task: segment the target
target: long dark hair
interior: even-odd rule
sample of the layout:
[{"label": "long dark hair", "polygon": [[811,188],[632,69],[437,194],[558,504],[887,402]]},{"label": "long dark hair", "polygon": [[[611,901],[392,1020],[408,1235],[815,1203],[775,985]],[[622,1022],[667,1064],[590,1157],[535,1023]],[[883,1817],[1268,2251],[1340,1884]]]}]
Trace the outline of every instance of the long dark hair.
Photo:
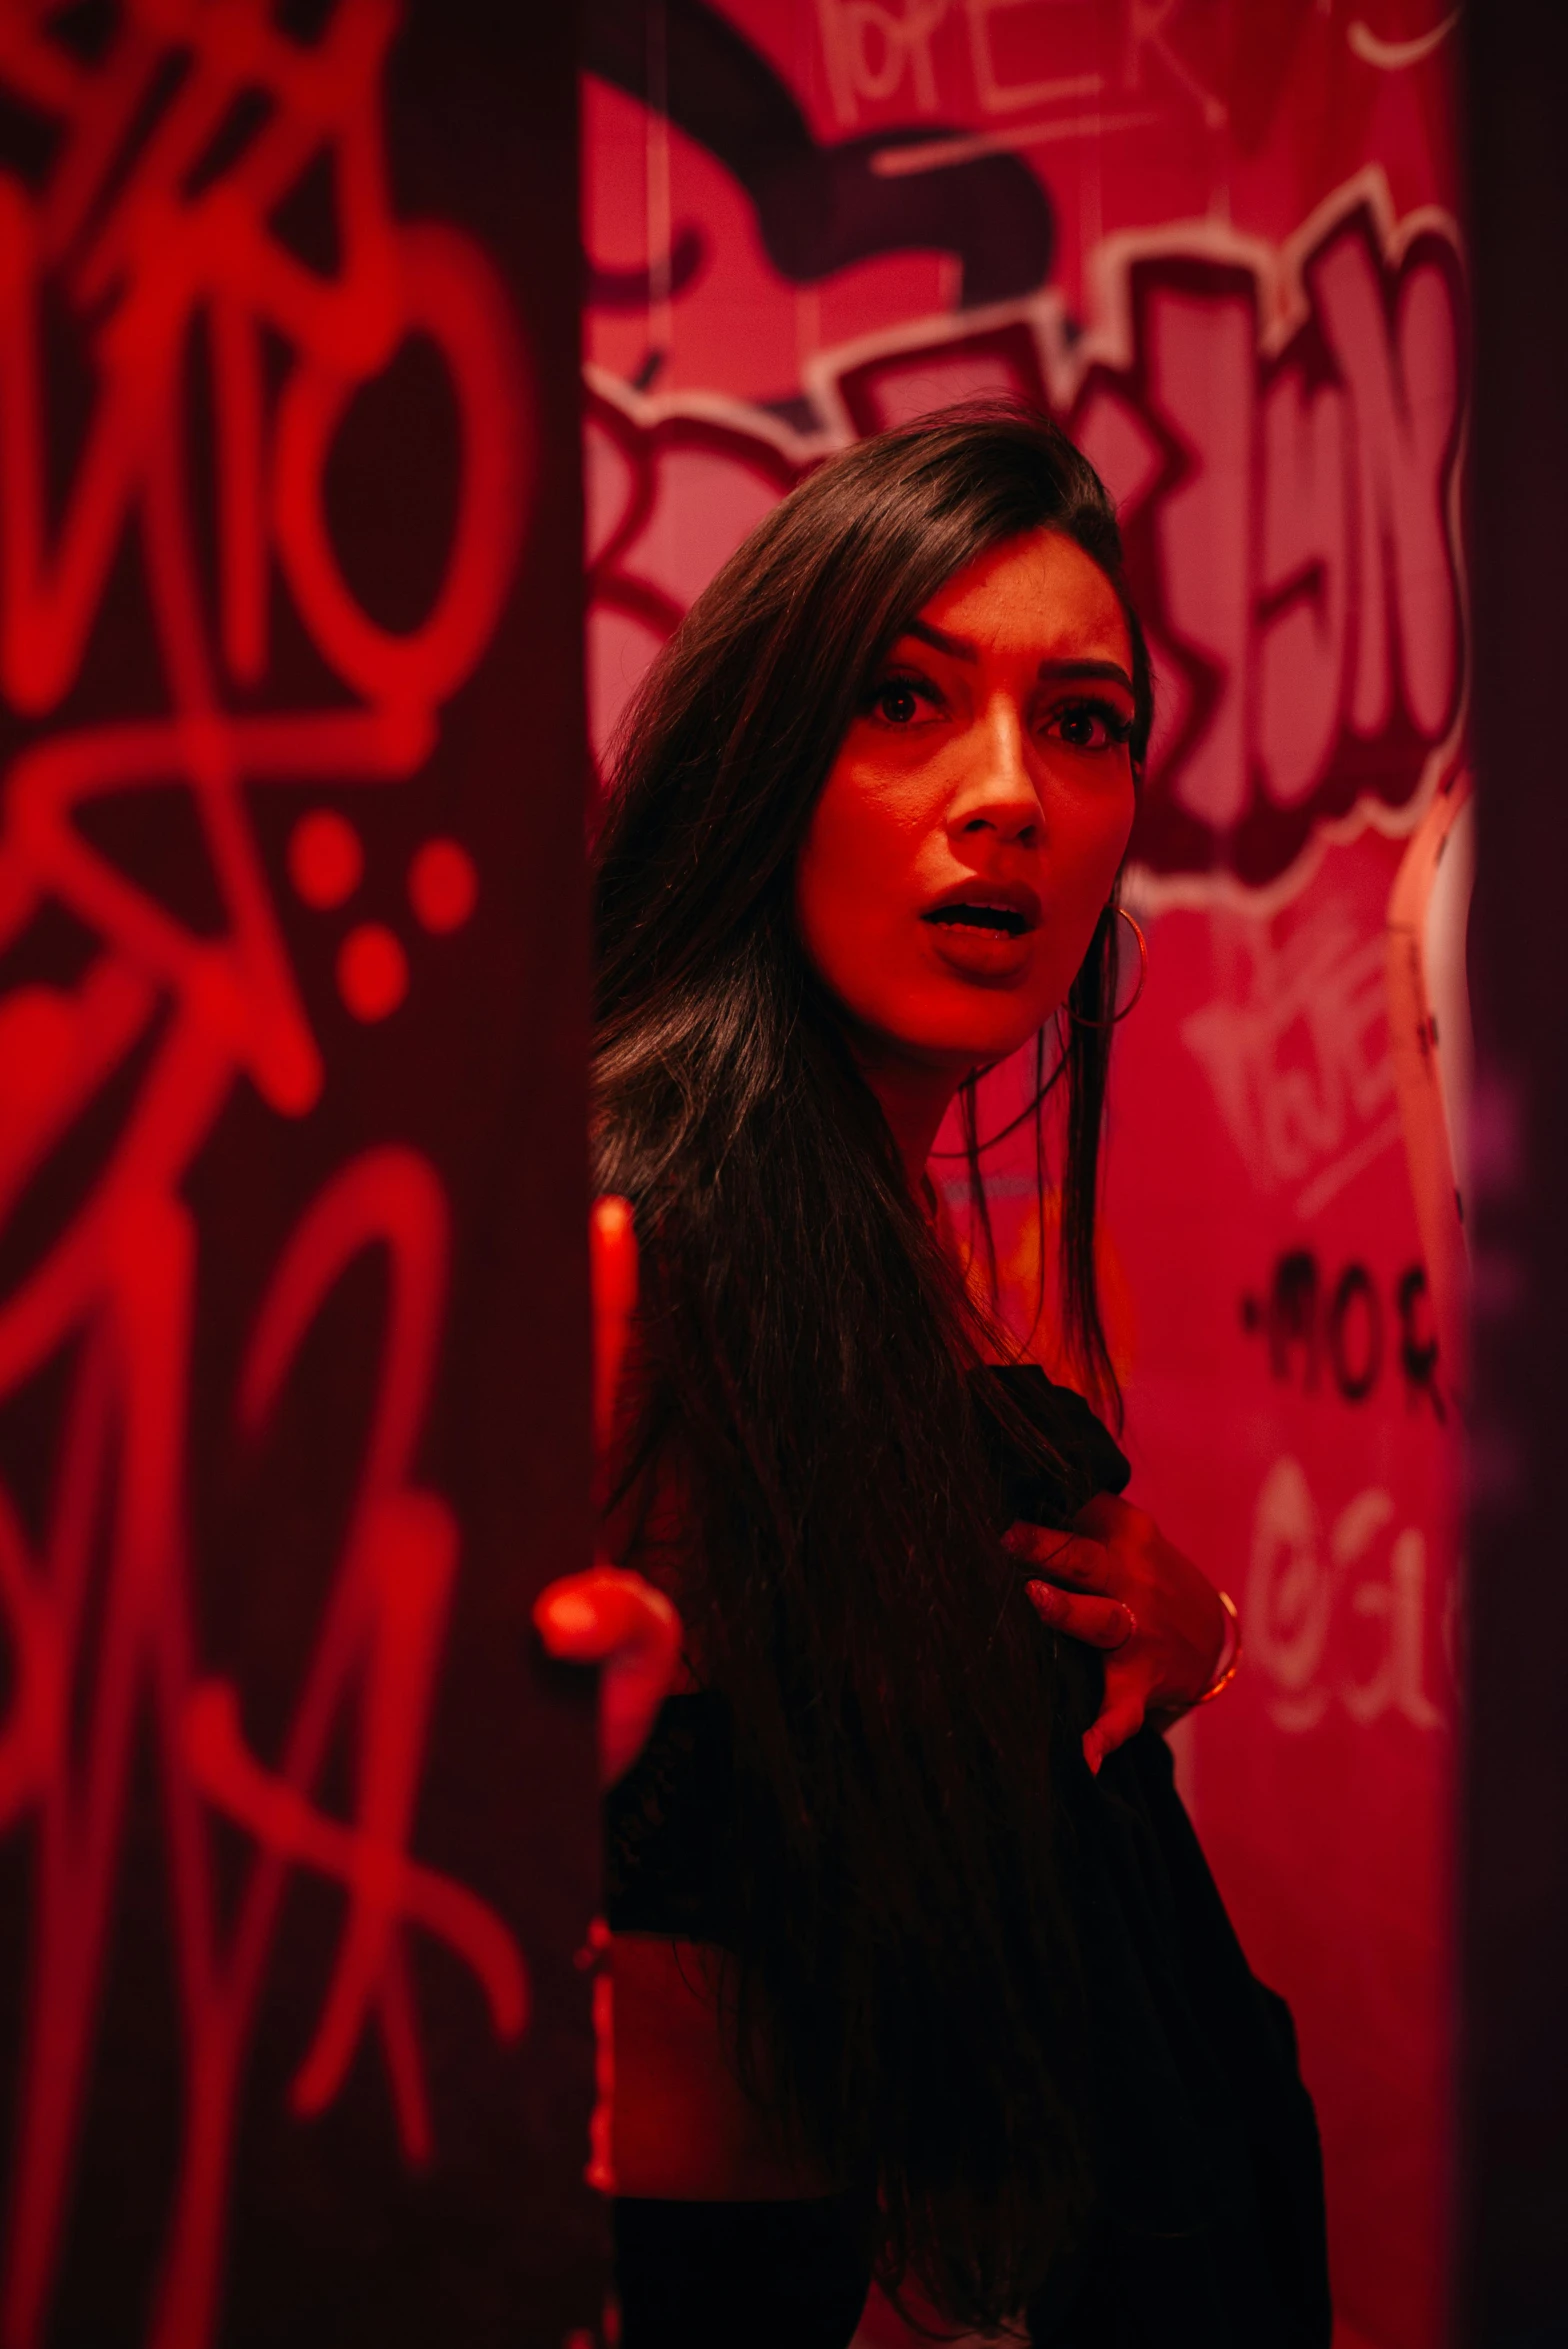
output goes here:
[{"label": "long dark hair", "polygon": [[[1090,2194],[1073,1926],[1053,1790],[1060,1667],[1001,1547],[983,1433],[968,1377],[986,1350],[985,1320],[935,1240],[794,927],[793,877],[798,848],[834,754],[898,632],[946,581],[989,549],[1043,526],[1071,535],[1120,593],[1132,640],[1140,765],[1152,708],[1148,654],[1124,588],[1115,513],[1097,476],[1054,424],[1028,410],[961,410],[860,443],[821,467],[766,518],[701,596],[645,680],[624,726],[597,849],[597,1181],[634,1201],[642,1250],[640,1418],[621,1472],[628,1487],[656,1472],[680,1493],[688,1558],[679,1595],[703,1683],[726,1697],[735,1741],[734,1991],[741,2065],[803,2151],[876,2204],[878,2273],[893,2282],[912,2269],[940,2308],[965,2322],[996,2323],[1016,2308],[1074,2233]],[[1062,1243],[1065,1314],[1089,1374],[1109,1370],[1093,1286],[1093,1222],[1115,968],[1109,907],[1071,990]]]}]

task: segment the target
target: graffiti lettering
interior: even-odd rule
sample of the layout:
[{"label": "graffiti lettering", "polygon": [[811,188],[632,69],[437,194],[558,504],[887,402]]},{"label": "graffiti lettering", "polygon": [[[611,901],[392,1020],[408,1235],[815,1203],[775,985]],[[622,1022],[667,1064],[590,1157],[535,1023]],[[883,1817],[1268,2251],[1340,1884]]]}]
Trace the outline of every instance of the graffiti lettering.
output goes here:
[{"label": "graffiti lettering", "polygon": [[[898,98],[929,118],[942,99],[954,113],[1012,116],[1006,143],[1026,146],[1039,137],[1103,131],[1105,102],[1136,95],[1145,101],[1135,114],[1117,110],[1110,127],[1121,128],[1159,119],[1146,102],[1157,94],[1167,107],[1197,107],[1210,130],[1224,128],[1228,109],[1173,42],[1171,20],[1181,12],[1182,0],[1128,0],[1118,39],[1100,41],[1093,7],[1056,0],[882,0],[815,0],[823,57],[837,121],[847,131],[859,124],[863,110]],[[940,145],[972,154],[998,148],[1000,137],[948,135]],[[939,61],[936,36],[951,23],[952,31]],[[1015,120],[1024,110],[1041,121]],[[1090,62],[1105,52],[1106,64]]]},{"label": "graffiti lettering", "polygon": [[835,111],[840,124],[849,129],[859,120],[859,99],[883,100],[908,81],[916,108],[927,114],[936,112],[937,88],[931,53],[931,37],[948,12],[950,0],[903,0],[898,11],[879,0],[817,0],[819,27]]},{"label": "graffiti lettering", "polygon": [[[1228,885],[1272,890],[1294,869],[1326,821],[1350,818],[1406,828],[1450,755],[1465,685],[1455,506],[1466,375],[1460,270],[1453,235],[1435,220],[1395,227],[1380,177],[1361,176],[1291,247],[1275,255],[1201,238],[1145,253],[1125,240],[1101,258],[1102,313],[1083,336],[1068,337],[1060,304],[1048,295],[978,319],[956,316],[812,359],[806,386],[824,430],[800,442],[744,407],[650,408],[599,376],[589,466],[604,516],[589,639],[599,705],[611,718],[662,634],[757,514],[822,449],[975,392],[1008,393],[1056,408],[1104,474],[1120,503],[1134,581],[1156,656],[1162,709],[1132,851],[1151,879],[1190,897]],[[688,461],[672,471],[668,453],[678,439]],[[638,636],[625,624],[639,593]]]},{"label": "graffiti lettering", "polygon": [[[1441,1727],[1444,1716],[1427,1691],[1427,1555],[1424,1534],[1406,1526],[1384,1543],[1395,1518],[1394,1497],[1380,1486],[1359,1493],[1337,1514],[1325,1541],[1318,1509],[1300,1462],[1287,1455],[1276,1461],[1265,1479],[1255,1508],[1246,1601],[1249,1650],[1266,1679],[1268,1712],[1279,1728],[1299,1733],[1319,1725],[1336,1699],[1355,1722],[1366,1727],[1391,1714],[1424,1731]],[[1381,1632],[1381,1651],[1367,1671],[1364,1657],[1330,1659],[1331,1633],[1346,1616],[1354,1620],[1344,1645],[1354,1644],[1354,1624],[1371,1623]]]},{"label": "graffiti lettering", "polygon": [[1282,939],[1269,922],[1221,917],[1226,989],[1185,1019],[1180,1033],[1208,1079],[1221,1119],[1259,1193],[1289,1192],[1294,1213],[1306,1221],[1401,1139],[1386,1007],[1386,949],[1381,935],[1360,936],[1344,908],[1332,905],[1298,921]]},{"label": "graffiti lettering", "polygon": [[650,659],[708,580],[749,531],[799,478],[807,459],[776,426],[765,433],[675,411],[663,416],[601,377],[590,375],[585,454],[590,617],[588,650],[590,729],[596,753],[603,761],[621,711]]},{"label": "graffiti lettering", "polygon": [[[1099,97],[1106,83],[1102,72],[1093,70],[1064,74],[1057,70],[1042,76],[1009,69],[999,52],[1002,46],[993,20],[999,15],[1015,18],[1021,10],[1036,11],[1039,0],[967,0],[969,47],[975,90],[984,111],[994,112],[1051,106]],[[1034,24],[1023,29],[1035,32],[1037,44],[1059,59],[1064,41],[1061,14],[1047,28],[1035,13]]]},{"label": "graffiti lettering", "polygon": [[[427,2159],[434,2139],[406,1941],[409,1926],[444,1942],[473,1973],[500,2036],[523,2028],[526,1974],[508,1928],[477,1897],[408,1851],[460,1539],[450,1507],[410,1477],[441,1337],[448,1211],[435,1169],[411,1150],[371,1149],[331,1175],[278,1262],[238,1384],[237,1419],[259,1432],[275,1410],[304,1336],[348,1264],[369,1249],[385,1259],[389,1294],[378,1398],[353,1513],[296,1704],[274,1764],[247,1747],[240,1690],[203,1672],[185,1527],[192,1343],[201,1234],[184,1192],[191,1167],[241,1079],[284,1116],[309,1110],[326,1082],[249,816],[249,791],[409,779],[427,757],[443,702],[473,669],[491,634],[519,544],[529,440],[521,358],[501,287],[480,252],[448,228],[400,225],[388,207],[379,80],[396,17],[383,0],[342,0],[310,46],[281,32],[264,0],[129,0],[89,63],[50,37],[48,10],[9,9],[0,20],[0,82],[10,103],[45,115],[57,142],[40,189],[0,173],[0,692],[35,728],[2,780],[0,944],[25,949],[37,913],[61,905],[94,943],[91,965],[73,986],[19,986],[0,1002],[0,1220],[140,1047],[135,1101],[91,1191],[0,1305],[0,1398],[21,1393],[64,1348],[76,1352],[46,1538],[35,1547],[0,1489],[0,1595],[14,1660],[0,1749],[0,1830],[31,1825],[36,1851],[27,2037],[16,2114],[0,2314],[7,2349],[42,2338],[85,2112],[134,1744],[145,1712],[160,1760],[183,2061],[183,2139],[147,2339],[159,2349],[205,2349],[216,2321],[224,2215],[249,2042],[288,1872],[306,1866],[345,1888],[342,1941],[291,2099],[302,2114],[332,2102],[367,2031],[379,2036],[406,2159]],[[446,566],[426,613],[404,631],[386,628],[350,588],[327,526],[324,478],[353,397],[416,334],[439,354],[459,417],[462,458]],[[94,804],[151,785],[184,795],[200,827],[223,911],[217,933],[193,931],[82,828]],[[68,705],[122,545],[138,543],[168,714],[75,724]],[[46,298],[63,302],[91,366],[94,405],[51,532],[43,486],[60,478],[41,319]],[[279,581],[335,686],[326,707],[259,710]],[[318,275],[280,239],[273,216],[315,162],[335,186],[336,272]],[[293,860],[307,904],[340,902],[360,869],[358,838],[342,820],[301,841]],[[210,369],[215,475],[206,502],[195,483],[187,363],[200,350]],[[239,1904],[222,1928],[214,1874],[215,1813],[255,1845]],[[315,1800],[330,1741],[349,1726],[356,1760],[352,1817],[330,1818]],[[195,519],[205,502],[214,517],[216,610],[206,611]],[[102,1599],[88,1597],[98,1525],[108,1525]],[[245,99],[247,136],[222,144]]]},{"label": "graffiti lettering", "polygon": [[[1386,1322],[1380,1292],[1369,1270],[1358,1261],[1346,1265],[1331,1289],[1323,1281],[1316,1256],[1305,1248],[1280,1254],[1266,1298],[1244,1295],[1239,1309],[1244,1330],[1264,1335],[1271,1374],[1279,1383],[1299,1383],[1304,1392],[1317,1391],[1325,1359],[1336,1391],[1347,1403],[1362,1404],[1376,1391],[1384,1366]],[[1399,1357],[1409,1409],[1427,1402],[1441,1423],[1447,1408],[1436,1376],[1439,1344],[1431,1329],[1427,1275],[1420,1264],[1407,1267],[1392,1285],[1393,1317],[1399,1333]]]}]

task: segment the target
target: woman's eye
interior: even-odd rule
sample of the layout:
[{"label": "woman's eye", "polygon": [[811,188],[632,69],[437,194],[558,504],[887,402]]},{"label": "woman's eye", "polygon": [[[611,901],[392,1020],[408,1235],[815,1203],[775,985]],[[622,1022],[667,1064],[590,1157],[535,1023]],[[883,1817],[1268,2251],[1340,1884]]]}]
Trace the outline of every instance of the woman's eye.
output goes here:
[{"label": "woman's eye", "polygon": [[1085,750],[1100,750],[1123,745],[1130,740],[1131,724],[1113,705],[1098,703],[1078,703],[1056,710],[1051,720],[1051,727],[1069,747]]},{"label": "woman's eye", "polygon": [[886,682],[877,689],[873,699],[873,708],[885,721],[896,726],[908,725],[920,714],[921,696],[917,687],[908,681],[895,679]]},{"label": "woman's eye", "polygon": [[917,672],[887,674],[873,687],[862,706],[865,711],[882,723],[898,728],[905,728],[941,713],[946,707],[944,696],[931,680]]}]

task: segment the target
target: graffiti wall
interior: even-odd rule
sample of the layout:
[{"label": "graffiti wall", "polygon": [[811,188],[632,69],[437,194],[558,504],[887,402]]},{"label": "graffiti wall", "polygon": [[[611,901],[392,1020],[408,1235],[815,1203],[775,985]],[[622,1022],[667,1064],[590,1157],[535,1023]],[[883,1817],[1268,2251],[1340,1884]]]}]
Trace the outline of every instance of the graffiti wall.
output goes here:
[{"label": "graffiti wall", "polygon": [[0,2128],[0,2340],[191,2348],[265,2341],[562,2343],[602,2300],[600,2223],[582,2177],[593,2064],[586,1978],[573,1960],[594,1906],[595,1771],[584,1693],[550,1681],[527,1630],[533,1590],[587,1555],[586,1274],[569,1238],[583,1229],[581,779],[577,571],[574,61],[567,27],[480,31],[424,4],[0,0]]},{"label": "graffiti wall", "polygon": [[[1450,23],[1436,0],[589,0],[584,101],[591,727],[600,750],[649,656],[746,529],[828,448],[969,393],[1009,391],[1064,418],[1115,491],[1158,670],[1159,716],[1126,891],[1149,935],[1150,981],[1118,1041],[1103,1268],[1140,1498],[1242,1603],[1250,1656],[1234,1691],[1178,1734],[1186,1791],[1255,1966],[1291,1997],[1326,2140],[1336,2293],[1345,2343],[1423,2349],[1439,2338],[1443,2262],[1447,1841],[1453,1670],[1455,1364],[1443,1357],[1402,1142],[1386,980],[1387,900],[1409,835],[1454,771],[1466,690],[1466,610],[1456,522],[1469,370],[1462,257],[1456,231]],[[1051,1361],[1031,1163],[1005,1141],[989,1157],[1009,1308]],[[995,1131],[1022,1100],[1020,1071],[988,1080]]]}]

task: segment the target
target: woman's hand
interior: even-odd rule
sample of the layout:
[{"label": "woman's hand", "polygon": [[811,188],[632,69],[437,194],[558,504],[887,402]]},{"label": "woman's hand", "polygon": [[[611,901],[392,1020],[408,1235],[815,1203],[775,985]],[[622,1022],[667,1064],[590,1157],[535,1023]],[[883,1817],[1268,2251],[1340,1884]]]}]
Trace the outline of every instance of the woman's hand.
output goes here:
[{"label": "woman's hand", "polygon": [[682,1626],[672,1602],[643,1577],[602,1560],[586,1571],[561,1578],[545,1587],[534,1604],[534,1620],[547,1651],[559,1659],[602,1666],[599,1693],[599,1742],[601,1783],[608,1788],[628,1769],[641,1750],[679,1665]]},{"label": "woman's hand", "polygon": [[[560,1578],[543,1589],[534,1603],[534,1620],[546,1649],[558,1659],[602,1666],[599,1696],[600,1783],[611,1786],[638,1756],[679,1667],[682,1637],[679,1615],[670,1600],[642,1576],[601,1558],[588,1571]],[[609,1196],[595,1202],[590,1214],[590,1262],[594,1323],[595,1442],[602,1462],[612,1441],[617,1395],[637,1289],[636,1240],[627,1201]]]},{"label": "woman's hand", "polygon": [[1104,1755],[1132,1737],[1147,1719],[1163,1727],[1197,1702],[1210,1685],[1227,1637],[1227,1621],[1217,1592],[1206,1576],[1165,1538],[1150,1515],[1117,1497],[1101,1493],[1078,1514],[1072,1534],[1020,1523],[1009,1530],[1005,1544],[1046,1577],[1025,1586],[1037,1612],[1053,1629],[1106,1650],[1104,1703],[1084,1742],[1085,1759],[1096,1772]]}]

